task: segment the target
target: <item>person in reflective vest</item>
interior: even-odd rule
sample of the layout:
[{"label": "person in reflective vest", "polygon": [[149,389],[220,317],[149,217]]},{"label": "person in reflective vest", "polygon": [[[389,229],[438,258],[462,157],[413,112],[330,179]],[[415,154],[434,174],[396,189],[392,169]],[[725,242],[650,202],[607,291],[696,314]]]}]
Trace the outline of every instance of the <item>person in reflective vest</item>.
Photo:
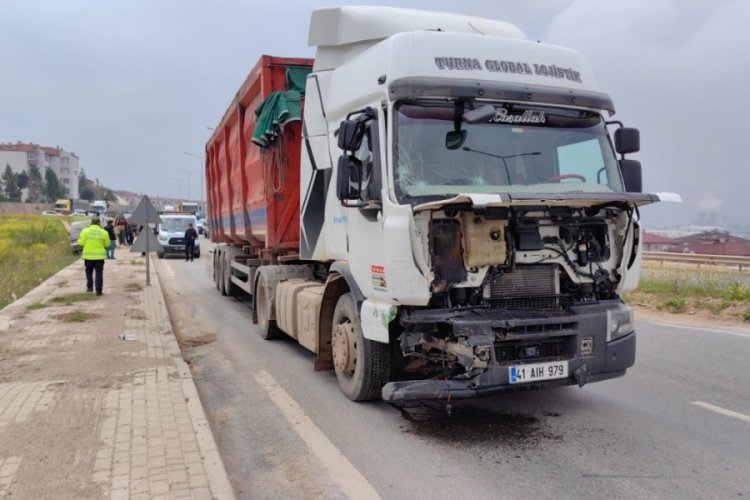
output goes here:
[{"label": "person in reflective vest", "polygon": [[95,286],[96,295],[101,296],[103,292],[103,271],[104,261],[107,256],[107,250],[110,245],[110,238],[108,232],[100,226],[101,223],[99,217],[93,217],[91,223],[91,225],[83,230],[79,236],[78,243],[85,266],[87,292],[93,292]]}]

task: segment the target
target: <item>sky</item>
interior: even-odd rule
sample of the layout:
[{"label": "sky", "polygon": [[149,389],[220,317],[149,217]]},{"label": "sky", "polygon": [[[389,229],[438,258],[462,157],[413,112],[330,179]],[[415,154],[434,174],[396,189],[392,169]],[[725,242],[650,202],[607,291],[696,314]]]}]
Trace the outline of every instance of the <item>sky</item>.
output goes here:
[{"label": "sky", "polygon": [[[315,7],[350,4],[310,0],[257,1],[249,0],[0,0],[0,142],[31,142],[75,152],[87,176],[111,188],[163,196],[199,198],[202,159],[184,154],[202,155],[209,136],[260,54],[314,57],[314,48],[307,46],[310,13]],[[641,130],[641,152],[628,157],[642,161],[645,192],[679,192],[684,204],[660,204],[643,210],[644,223],[651,226],[702,222],[745,223],[747,189],[750,185],[750,168],[744,148],[748,141],[750,110],[750,1],[738,0],[407,0],[350,3],[397,6],[466,14],[508,21],[520,27],[530,39],[570,47],[582,53],[593,69],[601,89],[614,99],[618,119]]]}]

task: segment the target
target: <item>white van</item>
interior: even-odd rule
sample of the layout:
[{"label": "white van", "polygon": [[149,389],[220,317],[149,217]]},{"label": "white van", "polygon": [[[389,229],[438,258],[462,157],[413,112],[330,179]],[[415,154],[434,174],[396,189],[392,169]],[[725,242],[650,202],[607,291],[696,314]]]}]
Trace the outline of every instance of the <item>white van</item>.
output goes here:
[{"label": "white van", "polygon": [[[184,233],[188,228],[188,224],[192,224],[194,229],[197,231],[197,219],[195,215],[191,214],[162,214],[160,217],[162,222],[157,225],[157,231],[158,241],[164,250],[157,253],[158,258],[162,258],[167,254],[178,254],[184,256],[185,246]],[[197,237],[195,243],[194,257],[199,259],[200,253],[200,249],[199,240]]]}]

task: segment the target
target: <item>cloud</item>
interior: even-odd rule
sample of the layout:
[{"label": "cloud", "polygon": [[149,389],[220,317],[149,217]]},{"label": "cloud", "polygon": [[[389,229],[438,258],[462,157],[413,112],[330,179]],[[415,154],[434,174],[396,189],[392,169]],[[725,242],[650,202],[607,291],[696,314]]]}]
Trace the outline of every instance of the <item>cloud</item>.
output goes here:
[{"label": "cloud", "polygon": [[710,195],[706,195],[698,201],[697,205],[701,212],[718,212],[721,206],[722,201],[714,196]]},{"label": "cloud", "polygon": [[747,82],[750,78],[750,31],[745,26],[750,14],[750,3],[739,1],[716,2],[692,1],[651,1],[606,2],[591,0],[577,0],[552,20],[546,33],[548,41],[577,48],[590,61],[604,91],[611,94],[618,110],[618,118],[641,129],[642,152],[634,157],[643,161],[644,187],[647,191],[676,191],[683,195],[685,205],[654,208],[653,215],[667,220],[687,222],[694,217],[707,190],[725,201],[722,208],[737,223],[744,211],[744,186],[750,185],[750,169],[746,168],[741,152],[746,141],[746,120],[750,113],[750,100],[745,98]]}]

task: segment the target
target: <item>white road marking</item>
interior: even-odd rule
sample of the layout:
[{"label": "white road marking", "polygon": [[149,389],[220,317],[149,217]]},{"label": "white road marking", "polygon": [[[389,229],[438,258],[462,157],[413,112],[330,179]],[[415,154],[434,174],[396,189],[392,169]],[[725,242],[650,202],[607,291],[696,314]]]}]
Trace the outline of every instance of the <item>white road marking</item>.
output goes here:
[{"label": "white road marking", "polygon": [[750,339],[750,332],[745,333],[741,331],[735,331],[723,329],[710,328],[703,326],[692,326],[673,323],[652,321],[644,321],[645,323],[649,323],[655,325],[677,329],[694,330],[704,332],[712,332],[725,334]]},{"label": "white road marking", "polygon": [[717,406],[701,401],[693,401],[691,404],[695,405],[714,412],[726,416],[733,417],[746,422],[750,422],[750,416],[742,413],[730,410]]},{"label": "white road marking", "polygon": [[350,499],[380,499],[381,497],[366,479],[312,421],[292,398],[275,380],[267,371],[262,370],[254,375],[257,382],[261,385],[289,423],[306,444],[309,450],[321,460],[328,472],[330,477]]}]

